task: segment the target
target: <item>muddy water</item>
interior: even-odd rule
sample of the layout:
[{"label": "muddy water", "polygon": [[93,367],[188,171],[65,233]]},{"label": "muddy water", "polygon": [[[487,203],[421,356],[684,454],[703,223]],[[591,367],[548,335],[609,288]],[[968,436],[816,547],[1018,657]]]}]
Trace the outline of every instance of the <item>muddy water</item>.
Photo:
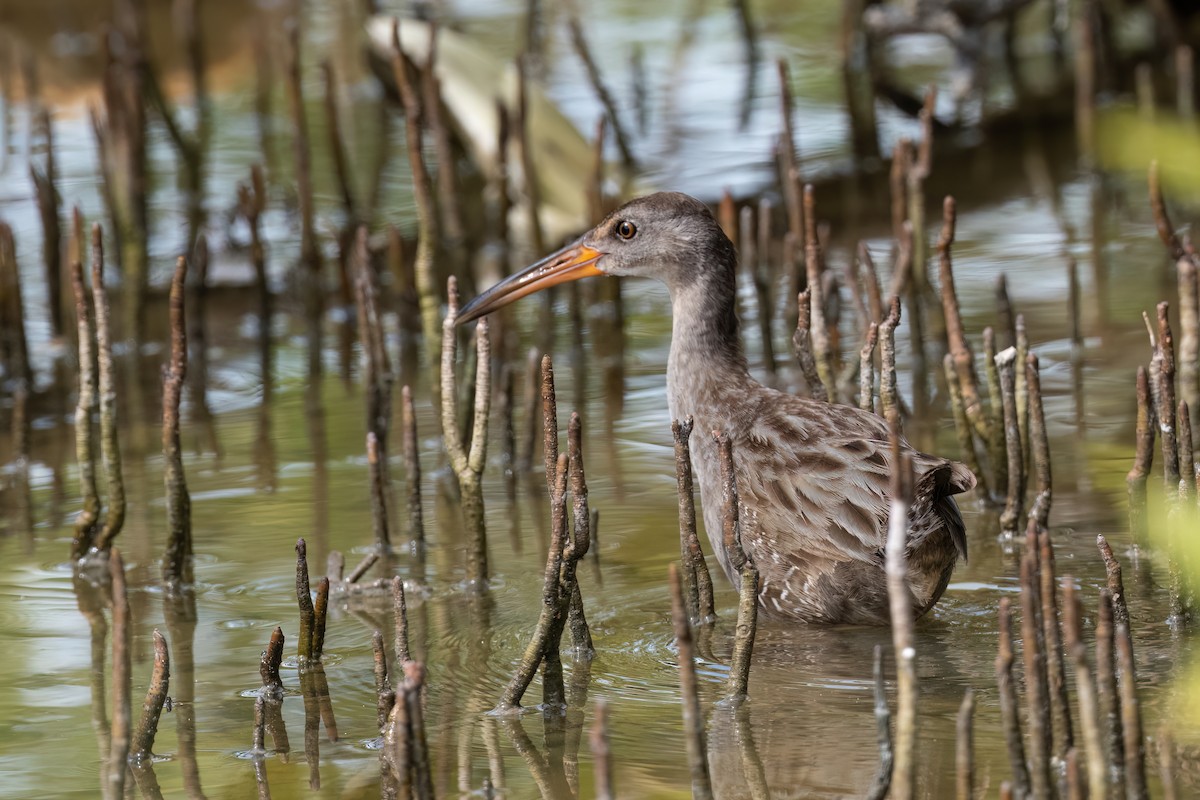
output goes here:
[{"label": "muddy water", "polygon": [[[255,41],[285,16],[270,8],[263,27],[236,4],[204,6],[215,120],[206,191],[215,283],[207,314],[210,421],[190,394],[184,440],[197,552],[193,687],[171,686],[185,701],[164,717],[156,744],[158,778],[168,796],[245,797],[255,790],[248,750],[259,654],[276,624],[295,641],[294,543],[304,535],[316,572],[335,548],[353,564],[372,542],[358,350],[343,345],[342,311],[326,316],[320,380],[310,380],[304,324],[287,290],[299,239],[289,204],[290,158],[282,91],[274,92],[273,207],[266,222],[272,280],[283,295],[271,326],[258,320],[242,230],[226,221],[237,183],[261,153],[253,108]],[[670,304],[657,284],[626,285],[627,348],[616,380],[585,316],[583,360],[572,361],[570,323],[555,325],[560,407],[582,412],[591,504],[601,512],[598,573],[586,564],[580,574],[598,652],[586,681],[582,666],[568,664],[572,708],[562,723],[532,713],[514,722],[488,716],[537,618],[547,511],[541,475],[521,476],[514,498],[504,482],[496,435],[485,479],[493,579],[488,605],[462,591],[464,543],[422,370],[403,376],[415,384],[431,550],[428,588],[410,599],[415,654],[429,664],[427,713],[436,787],[441,796],[478,790],[488,775],[510,797],[537,796],[529,743],[563,776],[552,791],[591,794],[592,761],[583,735],[597,697],[608,698],[617,785],[622,796],[685,796],[688,787],[665,568],[678,555],[670,433],[664,391]],[[1194,645],[1167,630],[1165,573],[1156,554],[1131,554],[1122,480],[1131,458],[1134,368],[1148,356],[1139,313],[1173,293],[1139,178],[1094,178],[1075,169],[1069,130],[1050,130],[935,160],[930,195],[952,190],[961,197],[956,266],[968,332],[995,323],[994,285],[1003,272],[1040,356],[1055,471],[1053,529],[1059,572],[1076,577],[1090,609],[1104,576],[1093,538],[1104,532],[1125,560],[1147,731],[1172,720],[1178,739],[1195,742],[1196,730],[1172,716]],[[70,369],[49,332],[39,261],[40,228],[26,175],[27,107],[5,98],[7,128],[0,214],[16,231],[39,388],[32,405],[31,509],[26,517],[6,470],[0,579],[0,797],[95,797],[99,781],[89,623],[78,610],[66,557],[77,500]],[[620,3],[588,14],[594,47],[627,109],[629,42],[642,44],[652,113],[638,147],[646,183],[714,198],[725,185],[749,195],[771,182],[770,143],[777,130],[772,57],[791,59],[805,169],[818,180],[846,167],[849,157],[836,66],[837,7],[797,11],[784,4],[753,4],[763,35],[748,127],[737,127],[747,67],[735,24],[724,6],[700,12],[689,30],[684,2],[657,8]],[[710,759],[720,796],[744,796],[752,746],[774,797],[858,795],[869,785],[877,763],[870,669],[872,651],[889,633],[870,629],[798,629],[762,621],[751,676],[751,701],[740,715],[713,705],[723,689],[736,597],[721,578],[718,621],[698,663],[708,722]],[[918,626],[921,792],[934,798],[953,792],[955,713],[965,687],[977,690],[976,780],[994,790],[1007,775],[993,673],[996,601],[1016,592],[1016,561],[989,514],[971,497],[963,503],[971,551],[935,612]],[[293,659],[284,672],[291,753],[272,755],[266,767],[275,796],[359,797],[377,794],[375,699],[371,676],[371,631],[391,624],[385,610],[337,608],[329,623],[326,670],[339,737],[320,741],[319,790],[303,752],[304,713]],[[121,358],[125,392],[120,398],[131,514],[119,542],[128,564],[134,625],[134,698],[148,683],[151,631],[163,627],[177,647],[157,582],[164,524],[157,418],[163,305],[155,304],[150,342]],[[0,21],[7,39],[36,54],[45,97],[54,103],[64,198],[98,219],[101,209],[85,103],[94,101],[94,20],[80,15],[77,31],[49,31],[15,14]],[[359,20],[335,3],[312,3],[305,17],[306,62],[331,57],[341,73],[358,185],[367,186],[378,146],[377,90],[357,58]],[[833,223],[829,262],[839,270],[859,237],[886,253],[883,180],[818,197]],[[154,127],[151,249],[160,281],[183,242],[185,224],[169,141]],[[550,18],[545,65],[548,92],[584,130],[598,110],[559,24]],[[499,57],[510,57],[524,34],[519,9],[499,2],[476,9],[462,26]],[[306,73],[321,221],[326,233],[341,222],[319,111],[320,75]],[[398,124],[382,137],[397,150],[383,171],[384,219],[411,231],[414,220]],[[1067,253],[1080,263],[1086,345],[1081,395],[1074,393],[1067,322]],[[912,431],[925,448],[956,452],[948,414]],[[752,290],[744,287],[747,345],[762,375]],[[904,57],[918,73],[941,63],[925,42]],[[533,343],[536,301],[528,301],[520,353]],[[186,102],[186,83],[164,55],[167,84]],[[155,52],[172,52],[165,20],[155,17]],[[883,117],[884,137],[915,132],[903,118]],[[195,721],[194,744],[177,732],[188,716]],[[786,325],[779,324],[775,351],[788,354]],[[781,358],[783,382],[794,381],[789,358]],[[0,441],[6,462],[13,446],[6,429]]]}]

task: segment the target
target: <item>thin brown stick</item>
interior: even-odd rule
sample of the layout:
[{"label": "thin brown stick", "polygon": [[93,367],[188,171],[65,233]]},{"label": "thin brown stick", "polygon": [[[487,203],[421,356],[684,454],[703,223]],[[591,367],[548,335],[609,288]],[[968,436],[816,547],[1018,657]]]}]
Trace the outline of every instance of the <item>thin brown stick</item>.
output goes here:
[{"label": "thin brown stick", "polygon": [[1121,711],[1127,787],[1127,797],[1131,800],[1146,800],[1149,796],[1145,772],[1145,752],[1140,705],[1137,692],[1136,673],[1129,627],[1117,621],[1114,632],[1120,678]]},{"label": "thin brown stick", "polygon": [[1098,534],[1096,540],[1105,568],[1108,589],[1113,607],[1113,618],[1115,623],[1129,627],[1130,620],[1123,583],[1121,566],[1114,554],[1112,549],[1103,534]]},{"label": "thin brown stick", "polygon": [[1060,760],[1065,760],[1066,753],[1074,747],[1074,734],[1066,679],[1061,628],[1059,621],[1055,559],[1049,533],[1045,528],[1038,528],[1038,534],[1041,613],[1050,705],[1054,716],[1055,736],[1055,756]]},{"label": "thin brown stick", "polygon": [[723,540],[727,558],[738,574],[739,601],[733,649],[730,659],[730,668],[726,689],[726,699],[737,704],[746,698],[757,624],[759,573],[754,563],[744,551],[739,520],[739,503],[731,440],[723,433],[714,430],[713,436],[717,443],[721,470],[723,515]]},{"label": "thin brown stick", "polygon": [[811,286],[800,292],[797,298],[797,307],[798,311],[797,324],[793,337],[793,345],[797,361],[813,399],[824,402],[828,401],[830,396],[818,369],[813,340],[813,325],[811,316],[813,307]]},{"label": "thin brown stick", "polygon": [[330,579],[326,576],[319,581],[313,606],[313,612],[314,616],[313,629],[312,658],[319,661],[322,657],[327,622],[330,587]]},{"label": "thin brown stick", "polygon": [[880,413],[887,418],[899,414],[900,405],[896,371],[895,340],[895,330],[899,323],[901,313],[899,296],[893,296],[888,315],[881,324],[879,343],[881,361],[880,384]]},{"label": "thin brown stick", "polygon": [[713,797],[708,761],[705,729],[696,680],[695,666],[693,658],[693,637],[686,611],[680,575],[676,564],[672,562],[668,567],[668,580],[672,601],[672,618],[677,649],[682,699],[684,730],[691,776],[693,797],[709,800]]},{"label": "thin brown stick", "polygon": [[1025,486],[1024,459],[1022,451],[1015,398],[1015,348],[1009,348],[996,356],[995,360],[1000,376],[1008,470],[1008,487],[1005,507],[1000,518],[1002,532],[1013,536],[1017,531],[1019,522],[1023,515]]},{"label": "thin brown stick", "polygon": [[180,257],[177,262],[170,295],[171,348],[169,364],[164,373],[162,447],[165,465],[164,472],[167,512],[168,541],[163,566],[163,580],[169,584],[177,586],[191,583],[193,578],[193,553],[190,502],[183,466],[179,416],[182,392],[188,370],[185,310],[186,259]]},{"label": "thin brown stick", "polygon": [[866,339],[860,351],[859,380],[859,396],[858,405],[860,409],[875,414],[874,385],[875,380],[874,359],[874,354],[878,341],[879,325],[873,321],[868,324]]},{"label": "thin brown stick", "polygon": [[720,470],[722,493],[721,499],[723,512],[722,539],[726,558],[735,570],[739,573],[746,560],[746,555],[741,545],[739,519],[739,500],[736,485],[736,477],[732,454],[732,444],[727,435],[720,431],[713,431],[712,436],[717,445]]},{"label": "thin brown stick", "polygon": [[560,574],[567,535],[567,518],[565,498],[568,478],[568,454],[562,454],[557,461],[554,490],[551,494],[551,513],[552,517],[551,536],[543,578],[542,605],[536,628],[524,651],[520,662],[505,689],[495,711],[508,714],[519,710],[521,700],[539,667],[551,651],[557,657],[558,639],[554,636],[556,628],[561,637],[563,611],[560,607]]},{"label": "thin brown stick", "polygon": [[989,400],[987,416],[990,434],[986,442],[989,460],[992,467],[992,481],[997,493],[1007,492],[1010,479],[1003,405],[1003,395],[996,357],[997,353],[993,328],[989,326],[983,332],[984,371],[987,396]]},{"label": "thin brown stick", "polygon": [[312,656],[312,649],[314,614],[314,609],[312,601],[306,553],[306,543],[304,539],[299,538],[295,547],[297,555],[296,570],[296,593],[300,616],[298,640],[298,655],[302,661],[307,661]]},{"label": "thin brown stick", "polygon": [[279,671],[282,660],[285,641],[281,628],[276,627],[272,633],[266,650],[262,651],[260,663],[260,674],[263,685],[258,694],[264,701],[264,727],[271,733],[275,750],[284,754],[288,753],[290,746],[282,715],[282,702],[284,698],[284,688]]},{"label": "thin brown stick", "polygon": [[[94,429],[93,418],[98,407],[96,367],[94,350],[96,338],[91,308],[83,278],[82,262],[77,256],[71,263],[72,287],[75,299],[77,330],[79,381],[78,399],[74,416],[78,470],[83,503],[81,512],[75,523],[75,532],[71,552],[73,558],[78,559],[84,556],[92,545],[101,510],[95,472]],[[74,212],[76,233],[72,253],[79,254],[82,220],[80,213],[77,207]]]},{"label": "thin brown stick", "polygon": [[681,559],[688,601],[687,606],[690,618],[696,624],[703,624],[715,618],[715,609],[712,579],[697,535],[694,492],[690,448],[690,438],[693,428],[693,420],[690,415],[685,421],[673,420],[672,425],[676,469]]},{"label": "thin brown stick", "polygon": [[1008,289],[1006,274],[1001,273],[997,279],[996,290],[997,325],[1003,338],[1000,343],[1002,349],[1011,346],[1016,346],[1016,328],[1014,312]]},{"label": "thin brown stick", "polygon": [[1026,473],[1025,484],[1028,483],[1028,465],[1030,453],[1029,389],[1027,379],[1027,359],[1029,355],[1029,343],[1023,314],[1017,314],[1015,327],[1016,351],[1015,374],[1015,389],[1017,420],[1023,458],[1023,469]]},{"label": "thin brown stick", "polygon": [[1129,500],[1130,527],[1136,542],[1144,541],[1148,532],[1147,515],[1147,483],[1154,456],[1155,428],[1155,416],[1148,372],[1145,367],[1138,366],[1136,383],[1137,409],[1136,422],[1136,447],[1133,465],[1126,477]]},{"label": "thin brown stick", "polygon": [[943,204],[943,225],[937,245],[940,266],[939,275],[942,306],[950,352],[958,372],[967,415],[977,435],[985,441],[989,438],[989,428],[980,398],[972,353],[964,332],[955,285],[951,252],[954,241],[956,225],[956,204],[953,197],[947,195]]},{"label": "thin brown stick", "polygon": [[426,672],[423,662],[410,661],[404,665],[404,696],[407,701],[407,709],[410,724],[414,795],[418,800],[432,800],[433,796],[432,776],[424,720],[424,713],[422,705],[423,691]]},{"label": "thin brown stick", "polygon": [[391,582],[393,601],[394,623],[394,637],[395,659],[397,664],[401,665],[411,660],[410,656],[408,631],[407,608],[403,579],[396,575]]},{"label": "thin brown stick", "polygon": [[260,671],[263,687],[271,696],[277,699],[282,699],[283,693],[283,684],[279,671],[282,661],[285,638],[281,628],[277,626],[273,631],[267,647],[262,653],[260,661]]},{"label": "thin brown stick", "polygon": [[810,337],[817,372],[825,389],[826,397],[834,398],[834,356],[830,326],[826,319],[823,276],[824,270],[824,260],[818,235],[815,211],[815,193],[811,185],[805,185],[803,192],[805,262],[807,281],[806,290],[810,292]]},{"label": "thin brown stick", "polygon": [[1124,753],[1124,737],[1114,658],[1114,623],[1112,597],[1108,589],[1101,589],[1097,620],[1095,628],[1096,644],[1096,680],[1100,718],[1102,722],[1109,767],[1108,778],[1109,791],[1113,797],[1124,797],[1126,793],[1126,775]]},{"label": "thin brown stick", "polygon": [[1012,670],[1013,660],[1010,599],[1005,597],[999,601],[999,652],[996,663],[996,672],[999,691],[1000,708],[1010,764],[1013,774],[1013,789],[1016,796],[1024,797],[1029,793],[1030,781],[1020,723],[1017,695]]},{"label": "thin brown stick", "polygon": [[153,632],[154,665],[141,716],[132,740],[130,758],[137,763],[150,756],[157,731],[160,717],[169,689],[169,679],[170,675],[169,656],[165,638],[156,628]]},{"label": "thin brown stick", "polygon": [[389,680],[383,634],[380,630],[375,630],[372,635],[373,667],[377,705],[377,727],[382,729],[386,724],[396,700],[396,694]]},{"label": "thin brown stick", "polygon": [[[92,230],[92,288],[96,330],[101,455],[105,474],[108,497],[108,507],[103,530],[96,537],[95,546],[99,551],[107,550],[123,527],[126,505],[119,441],[116,402],[116,382],[110,321],[110,305],[104,281],[104,254],[102,236],[99,225],[95,223]],[[172,321],[174,326],[175,290],[173,282],[172,287]],[[182,303],[183,289],[180,285],[178,303]]]},{"label": "thin brown stick", "polygon": [[943,358],[943,370],[946,380],[955,427],[956,436],[963,459],[976,477],[977,485],[981,487],[984,498],[990,498],[990,490],[979,462],[979,458],[975,448],[973,434],[966,413],[957,371],[954,365],[953,356],[948,353]]},{"label": "thin brown stick", "polygon": [[376,549],[382,553],[388,553],[391,549],[389,533],[386,497],[384,485],[383,468],[381,462],[379,441],[374,431],[368,431],[366,439],[367,458],[369,470],[369,481],[370,503]]},{"label": "thin brown stick", "polygon": [[1089,793],[1094,797],[1106,797],[1108,764],[1097,699],[1096,687],[1087,661],[1086,648],[1082,640],[1081,610],[1073,579],[1065,576],[1061,581],[1064,595],[1063,612],[1064,639],[1067,653],[1074,667],[1079,705],[1079,720],[1085,747]]},{"label": "thin brown stick", "polygon": [[423,554],[425,543],[423,519],[421,485],[421,475],[415,411],[410,387],[406,384],[402,389],[402,425],[403,447],[406,470],[406,481],[410,545],[419,555]]},{"label": "thin brown stick", "polygon": [[469,448],[464,447],[457,420],[457,380],[456,376],[458,292],[456,279],[452,275],[448,280],[447,291],[449,302],[442,333],[441,386],[441,414],[444,445],[460,488],[462,510],[468,538],[468,580],[477,587],[483,588],[488,578],[488,553],[481,478],[486,456],[488,422],[491,398],[491,350],[487,318],[481,319],[476,328],[476,371],[473,426]]},{"label": "thin brown stick", "polygon": [[1053,789],[1050,767],[1051,755],[1052,724],[1042,629],[1038,617],[1040,609],[1039,563],[1036,531],[1030,530],[1025,554],[1021,562],[1021,619],[1022,645],[1026,683],[1027,718],[1029,727],[1029,754],[1031,785],[1034,797],[1046,798],[1051,796]]},{"label": "thin brown stick", "polygon": [[395,781],[396,798],[412,798],[412,733],[408,713],[408,700],[403,677],[402,667],[398,667],[396,685],[394,686],[395,698],[384,733],[384,752]]},{"label": "thin brown stick", "polygon": [[895,762],[890,796],[902,800],[913,797],[916,789],[917,684],[916,657],[913,628],[914,620],[911,591],[909,587],[906,549],[909,514],[913,493],[913,470],[910,455],[900,449],[897,416],[890,418],[892,455],[891,500],[885,558],[894,655],[897,667],[897,700]]},{"label": "thin brown stick", "polygon": [[1170,498],[1176,492],[1180,480],[1176,420],[1176,398],[1175,381],[1176,365],[1173,336],[1169,321],[1169,304],[1164,300],[1157,305],[1158,336],[1157,345],[1161,358],[1157,377],[1158,392],[1153,393],[1157,400],[1157,411],[1164,468],[1164,488]]},{"label": "thin brown stick", "polygon": [[1037,493],[1030,513],[1035,519],[1040,528],[1047,528],[1052,500],[1052,485],[1051,458],[1041,391],[1039,361],[1036,354],[1030,353],[1025,360],[1026,385],[1028,389],[1028,413],[1029,417],[1028,438],[1037,479]]},{"label": "thin brown stick", "polygon": [[40,170],[35,164],[30,164],[30,174],[35,187],[36,198],[42,224],[43,238],[43,261],[47,299],[47,308],[52,332],[56,337],[65,333],[62,293],[60,199],[57,183],[56,155],[52,125],[49,109],[43,106],[37,114],[38,124],[44,138],[45,164]]},{"label": "thin brown stick", "polygon": [[548,492],[554,491],[559,452],[558,451],[557,403],[554,379],[553,362],[547,353],[541,360],[541,372],[540,393],[542,408],[543,452],[545,474]]},{"label": "thin brown stick", "polygon": [[[697,549],[699,545],[696,530],[695,501],[691,466],[689,440],[693,427],[693,420],[690,416],[682,422],[675,418],[672,423],[677,484],[680,548],[686,601],[685,605],[689,619],[698,623],[702,619],[700,609],[700,592],[698,580],[697,567],[691,543],[695,538]],[[711,578],[709,584],[711,592]]]},{"label": "thin brown stick", "polygon": [[569,598],[563,579],[563,571],[575,565],[568,566],[568,554],[571,547],[569,519],[566,497],[570,472],[569,455],[564,453],[559,456],[556,468],[554,489],[551,493],[551,510],[552,522],[551,547],[554,551],[555,570],[550,569],[551,559],[548,557],[543,593],[543,608],[538,628],[542,628],[542,619],[546,620],[545,635],[541,648],[543,708],[560,711],[567,704],[560,649],[561,638],[568,613]]},{"label": "thin brown stick", "polygon": [[864,242],[860,242],[857,249],[857,254],[865,281],[870,320],[877,323],[882,322],[885,312],[880,288],[878,272],[869,249]]},{"label": "thin brown stick", "polygon": [[568,425],[569,482],[573,509],[573,533],[566,550],[561,578],[563,589],[569,596],[568,624],[571,631],[574,650],[578,658],[590,659],[595,652],[583,605],[581,592],[578,582],[576,565],[587,553],[591,546],[591,516],[588,503],[588,493],[583,463],[581,419],[578,413],[573,412]]}]

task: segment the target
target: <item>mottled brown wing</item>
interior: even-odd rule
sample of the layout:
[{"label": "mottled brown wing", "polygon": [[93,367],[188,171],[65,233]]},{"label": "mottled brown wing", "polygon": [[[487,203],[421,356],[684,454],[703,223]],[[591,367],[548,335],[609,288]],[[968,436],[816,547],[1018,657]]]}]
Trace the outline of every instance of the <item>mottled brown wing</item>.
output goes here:
[{"label": "mottled brown wing", "polygon": [[[804,552],[812,560],[878,562],[886,540],[886,528],[890,508],[892,460],[887,425],[882,418],[850,406],[832,405],[772,392],[776,403],[759,408],[753,425],[745,428],[734,448],[739,492],[748,519],[743,524],[753,524],[763,540],[783,552]],[[918,452],[902,441],[901,446],[911,454],[916,475],[914,518],[931,510],[941,517],[959,553],[966,559],[966,542],[964,522],[951,495],[967,491],[975,485],[974,477],[964,465]],[[921,537],[928,534],[929,525],[918,526]],[[910,539],[909,549],[921,543]]]},{"label": "mottled brown wing", "polygon": [[803,553],[810,566],[823,562],[833,564],[850,560],[876,563],[884,540],[888,507],[889,463],[886,427],[877,417],[840,406],[832,406],[792,397],[760,411],[752,426],[744,429],[734,445],[739,494],[757,535],[779,553]]}]

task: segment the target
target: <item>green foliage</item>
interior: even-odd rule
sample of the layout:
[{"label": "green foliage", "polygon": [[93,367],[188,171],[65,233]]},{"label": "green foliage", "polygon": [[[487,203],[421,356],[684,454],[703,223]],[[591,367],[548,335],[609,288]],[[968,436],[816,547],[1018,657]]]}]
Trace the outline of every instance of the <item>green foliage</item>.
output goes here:
[{"label": "green foliage", "polygon": [[1200,128],[1173,115],[1158,112],[1152,117],[1143,116],[1127,105],[1100,114],[1098,125],[1098,157],[1103,168],[1145,174],[1151,159],[1159,160],[1164,189],[1170,197],[1186,203],[1200,203]]}]

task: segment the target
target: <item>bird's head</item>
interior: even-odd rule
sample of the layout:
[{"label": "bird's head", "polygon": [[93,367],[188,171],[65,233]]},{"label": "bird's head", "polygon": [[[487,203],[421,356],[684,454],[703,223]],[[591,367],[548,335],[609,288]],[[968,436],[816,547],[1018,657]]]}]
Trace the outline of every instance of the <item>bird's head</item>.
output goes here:
[{"label": "bird's head", "polygon": [[723,273],[720,277],[731,280],[735,262],[735,249],[706,206],[688,195],[674,192],[661,192],[632,200],[614,211],[595,227],[571,244],[498,283],[475,298],[462,309],[457,319],[460,324],[476,319],[529,294],[554,285],[596,275],[653,277],[673,288],[699,282],[715,271]]}]

